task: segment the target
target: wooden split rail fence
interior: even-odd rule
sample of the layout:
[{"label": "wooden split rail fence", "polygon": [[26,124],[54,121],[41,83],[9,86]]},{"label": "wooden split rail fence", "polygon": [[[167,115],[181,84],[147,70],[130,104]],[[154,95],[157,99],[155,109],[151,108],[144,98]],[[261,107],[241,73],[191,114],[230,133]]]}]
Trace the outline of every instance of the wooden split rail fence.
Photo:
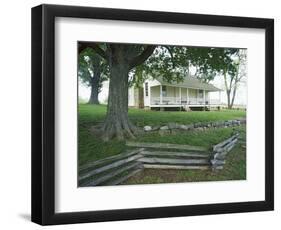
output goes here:
[{"label": "wooden split rail fence", "polygon": [[222,169],[225,161],[226,153],[230,151],[234,146],[238,138],[238,134],[235,135],[223,142],[218,144],[213,147],[213,152],[208,151],[208,148],[197,146],[155,143],[143,143],[127,142],[126,146],[134,148],[133,150],[87,164],[79,168],[79,186],[117,185],[123,182],[132,176],[140,172],[144,169],[203,169]]},{"label": "wooden split rail fence", "polygon": [[237,133],[232,136],[224,141],[214,146],[213,147],[213,154],[211,161],[212,169],[223,169],[223,167],[225,163],[225,159],[229,151],[230,152],[232,150],[238,141],[239,133]]}]

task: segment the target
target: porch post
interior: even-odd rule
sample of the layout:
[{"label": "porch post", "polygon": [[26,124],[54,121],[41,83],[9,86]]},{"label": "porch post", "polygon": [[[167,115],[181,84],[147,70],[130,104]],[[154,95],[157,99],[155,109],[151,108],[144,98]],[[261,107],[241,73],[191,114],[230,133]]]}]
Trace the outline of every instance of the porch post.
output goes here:
[{"label": "porch post", "polygon": [[219,104],[221,104],[221,91],[219,91]]},{"label": "porch post", "polygon": [[205,88],[203,91],[203,99],[204,101],[203,102],[205,106],[206,103],[205,92]]},{"label": "porch post", "polygon": [[187,87],[187,104],[189,104],[189,91]]},{"label": "porch post", "polygon": [[181,88],[179,88],[179,93],[180,101],[180,105],[182,100],[181,99]]},{"label": "porch post", "polygon": [[160,85],[160,104],[162,104],[162,85]]}]

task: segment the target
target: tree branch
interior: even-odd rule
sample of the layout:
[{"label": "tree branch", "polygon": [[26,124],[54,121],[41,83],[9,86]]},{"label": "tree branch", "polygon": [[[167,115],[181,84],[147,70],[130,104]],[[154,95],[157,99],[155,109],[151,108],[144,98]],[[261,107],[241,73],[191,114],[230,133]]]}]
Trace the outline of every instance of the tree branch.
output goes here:
[{"label": "tree branch", "polygon": [[132,68],[142,64],[144,62],[145,62],[148,57],[151,56],[151,55],[154,51],[156,47],[157,46],[148,45],[141,54],[135,57],[131,60],[129,64],[130,68]]},{"label": "tree branch", "polygon": [[174,58],[173,53],[170,47],[165,45],[166,46],[162,46],[165,47],[167,49],[171,57],[171,61],[174,69],[175,67]]},{"label": "tree branch", "polygon": [[86,42],[82,42],[84,43],[79,43],[78,47],[78,51],[80,54],[83,50],[87,48],[91,48],[98,54],[103,58],[107,60],[108,58],[108,56],[106,52],[101,48],[100,47],[98,44],[94,43]]}]

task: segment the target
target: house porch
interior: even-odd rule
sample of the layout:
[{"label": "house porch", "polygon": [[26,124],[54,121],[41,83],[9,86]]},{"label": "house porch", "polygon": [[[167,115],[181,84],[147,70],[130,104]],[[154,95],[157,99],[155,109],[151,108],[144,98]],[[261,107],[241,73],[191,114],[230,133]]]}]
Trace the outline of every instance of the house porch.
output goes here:
[{"label": "house porch", "polygon": [[186,107],[184,108],[193,107],[203,107],[220,106],[220,94],[218,99],[210,99],[210,95],[211,91],[209,91],[202,89],[195,89],[180,87],[166,86],[160,85],[150,87],[150,107]]}]

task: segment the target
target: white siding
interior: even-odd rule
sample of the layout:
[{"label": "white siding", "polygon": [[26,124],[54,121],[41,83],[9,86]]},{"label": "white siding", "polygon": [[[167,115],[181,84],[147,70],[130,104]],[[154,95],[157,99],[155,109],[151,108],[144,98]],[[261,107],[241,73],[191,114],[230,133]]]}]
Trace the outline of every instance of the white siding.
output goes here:
[{"label": "white siding", "polygon": [[135,106],[135,100],[134,91],[134,87],[130,87],[128,91],[128,106]]}]

